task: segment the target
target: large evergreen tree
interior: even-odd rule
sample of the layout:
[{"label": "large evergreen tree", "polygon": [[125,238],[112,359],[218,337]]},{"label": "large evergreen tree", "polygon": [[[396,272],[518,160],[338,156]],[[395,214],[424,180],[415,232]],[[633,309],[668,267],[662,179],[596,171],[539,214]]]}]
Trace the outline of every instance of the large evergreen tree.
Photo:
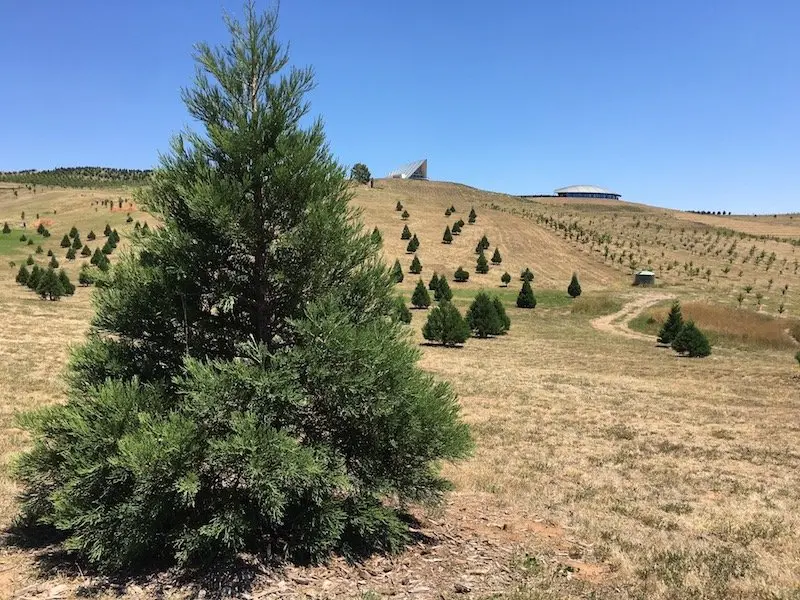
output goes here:
[{"label": "large evergreen tree", "polygon": [[444,275],[439,277],[436,289],[434,291],[434,299],[438,302],[444,301],[448,301],[452,300],[453,294],[446,277]]},{"label": "large evergreen tree", "polygon": [[479,292],[475,297],[466,314],[466,319],[470,329],[476,337],[485,338],[491,335],[500,335],[504,330],[504,324],[500,316],[497,311],[492,299],[484,292]]},{"label": "large evergreen tree", "polygon": [[476,266],[476,273],[481,274],[485,274],[489,272],[489,265],[485,255],[483,251],[481,251],[477,259]]},{"label": "large evergreen tree", "polygon": [[429,293],[421,279],[420,279],[416,285],[411,298],[411,304],[416,308],[428,308],[431,303],[431,299]]},{"label": "large evergreen tree", "polygon": [[371,178],[371,174],[367,166],[363,163],[357,163],[351,168],[350,178],[360,183],[364,184],[368,182]]},{"label": "large evergreen tree", "polygon": [[697,328],[693,321],[688,321],[683,326],[671,343],[672,349],[679,353],[688,355],[690,357],[704,357],[711,354],[711,347],[707,338],[703,332]]},{"label": "large evergreen tree", "polygon": [[416,254],[415,254],[409,268],[409,272],[413,274],[420,274],[422,270],[422,263],[418,258]]},{"label": "large evergreen tree", "polygon": [[27,285],[30,274],[25,264],[20,266],[20,267],[16,276],[15,280],[18,284],[23,285]]},{"label": "large evergreen tree", "polygon": [[516,306],[519,308],[535,308],[537,303],[530,281],[525,279],[516,301]]},{"label": "large evergreen tree", "polygon": [[428,315],[428,319],[422,329],[423,336],[426,340],[438,342],[446,346],[453,346],[464,343],[471,333],[469,327],[458,309],[448,301],[442,301],[438,306],[433,308]]},{"label": "large evergreen tree", "polygon": [[434,272],[428,284],[428,288],[431,292],[436,290],[438,286],[439,278],[438,273]]},{"label": "large evergreen tree", "polygon": [[92,335],[71,355],[67,403],[50,406],[21,420],[32,434],[32,445],[14,469],[22,488],[22,520],[61,529],[69,548],[107,572],[165,559],[188,564],[261,551],[300,560],[315,560],[337,550],[353,555],[371,550],[397,550],[409,539],[408,524],[394,507],[437,500],[449,486],[437,469],[441,462],[465,457],[472,444],[452,389],[418,368],[419,353],[393,318],[395,301],[393,279],[351,204],[348,179],[328,149],[320,120],[307,124],[305,95],[313,86],[311,70],[287,68],[287,56],[275,39],[276,13],[258,17],[250,3],[245,23],[230,22],[231,45],[219,51],[199,45],[197,85],[183,94],[190,115],[205,131],[179,135],[139,201],[162,225],[138,236],[96,290]]},{"label": "large evergreen tree", "polygon": [[682,328],[684,324],[680,305],[679,301],[675,300],[672,305],[666,320],[659,331],[657,338],[658,343],[667,345],[671,344]]},{"label": "large evergreen tree", "polygon": [[36,286],[36,292],[44,299],[48,299],[52,301],[59,300],[66,292],[61,281],[54,269],[51,267],[42,272]]}]

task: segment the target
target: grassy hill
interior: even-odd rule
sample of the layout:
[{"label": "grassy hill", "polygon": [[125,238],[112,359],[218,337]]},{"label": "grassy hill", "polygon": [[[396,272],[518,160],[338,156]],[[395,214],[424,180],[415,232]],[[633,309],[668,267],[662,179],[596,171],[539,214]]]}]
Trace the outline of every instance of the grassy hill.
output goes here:
[{"label": "grassy hill", "polygon": [[[796,596],[800,557],[800,490],[793,475],[800,470],[797,437],[800,412],[795,342],[789,334],[800,311],[800,225],[793,216],[759,217],[696,215],[625,202],[519,198],[444,182],[377,180],[374,187],[353,188],[367,228],[382,231],[386,261],[400,259],[406,272],[412,258],[400,236],[404,223],[394,207],[399,200],[409,212],[408,226],[418,235],[425,282],[435,270],[450,277],[460,264],[472,274],[467,284],[451,284],[461,311],[482,286],[501,293],[513,325],[508,335],[488,340],[471,339],[459,350],[423,345],[420,329],[427,312],[415,309],[408,335],[420,345],[423,368],[452,382],[476,438],[476,453],[469,461],[445,468],[456,489],[439,511],[417,513],[421,533],[436,543],[416,545],[397,560],[375,557],[358,566],[343,562],[255,577],[256,598],[266,589],[282,593],[374,598],[391,594],[451,597],[457,581],[482,599],[503,592],[521,600],[537,598],[788,598]],[[53,236],[35,239],[75,276],[82,261],[65,262],[59,242],[74,224],[85,238],[109,224],[127,238],[135,220],[156,222],[137,207],[129,188],[62,188],[0,183],[0,225],[7,221],[14,231],[0,237],[0,302],[4,318],[0,331],[0,527],[12,523],[17,490],[7,471],[13,456],[27,441],[12,419],[17,411],[61,401],[68,345],[81,341],[91,320],[91,288],[78,288],[75,296],[48,303],[13,282],[17,266],[32,249],[18,240],[23,221],[29,234],[42,221]],[[87,590],[99,598],[147,598],[170,586],[182,598],[181,582],[161,579],[116,585],[69,569],[38,570],[51,553],[6,544],[1,551],[0,596],[79,597]],[[713,355],[703,360],[684,359],[654,344],[654,331],[671,296],[684,300],[687,312],[713,333]],[[527,311],[513,306],[522,267],[532,268],[539,306]],[[504,258],[485,275],[475,275],[475,245],[484,233]],[[478,219],[449,245],[441,244],[444,227],[467,215],[474,206]],[[632,288],[632,270],[649,265],[658,272],[658,290]],[[577,272],[586,293],[575,302],[565,294],[571,272]],[[407,296],[418,278],[407,273],[399,290]],[[515,276],[507,291],[497,287],[505,270]],[[453,204],[458,211],[447,218],[443,212]]]}]

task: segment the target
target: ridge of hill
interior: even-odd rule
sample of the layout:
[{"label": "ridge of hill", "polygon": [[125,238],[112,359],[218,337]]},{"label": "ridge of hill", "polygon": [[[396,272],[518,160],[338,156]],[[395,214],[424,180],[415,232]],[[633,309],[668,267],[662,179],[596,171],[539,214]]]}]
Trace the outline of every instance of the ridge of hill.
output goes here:
[{"label": "ridge of hill", "polygon": [[78,167],[62,167],[46,170],[38,170],[34,169],[18,171],[10,171],[0,172],[0,181],[19,184],[79,188],[104,188],[124,186],[137,186],[145,184],[151,175],[151,170],[130,169],[90,166],[80,166]]}]

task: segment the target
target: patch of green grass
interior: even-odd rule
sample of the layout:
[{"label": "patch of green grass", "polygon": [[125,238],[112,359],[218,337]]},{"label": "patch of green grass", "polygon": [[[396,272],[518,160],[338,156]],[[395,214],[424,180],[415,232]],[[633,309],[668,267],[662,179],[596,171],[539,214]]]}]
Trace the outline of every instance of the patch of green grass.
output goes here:
[{"label": "patch of green grass", "polygon": [[606,294],[589,294],[587,295],[582,295],[574,300],[571,304],[571,312],[574,314],[581,314],[589,316],[598,316],[612,314],[622,309],[623,305],[622,301],[619,297]]},{"label": "patch of green grass", "polygon": [[[501,287],[489,287],[477,289],[460,287],[458,283],[450,283],[451,290],[456,301],[461,300],[468,301],[474,298],[481,291],[500,297],[504,304],[508,306],[515,306],[520,286],[507,288]],[[573,301],[565,291],[559,290],[538,289],[534,288],[534,293],[537,300],[537,307],[533,310],[551,308],[561,308],[569,306]]]},{"label": "patch of green grass", "polygon": [[[33,230],[12,229],[11,233],[5,234],[0,233],[0,256],[27,256],[27,254],[33,254],[37,245],[43,244],[44,238]],[[30,246],[25,242],[20,241],[20,237],[24,233],[28,239],[32,239],[34,243]],[[3,225],[0,221],[0,229]]]}]

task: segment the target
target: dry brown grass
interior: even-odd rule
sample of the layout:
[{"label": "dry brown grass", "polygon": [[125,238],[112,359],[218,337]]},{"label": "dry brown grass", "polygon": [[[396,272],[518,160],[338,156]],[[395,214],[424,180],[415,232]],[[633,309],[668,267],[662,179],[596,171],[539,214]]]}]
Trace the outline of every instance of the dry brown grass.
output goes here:
[{"label": "dry brown grass", "polygon": [[[684,320],[693,320],[702,330],[708,334],[713,344],[721,344],[746,348],[770,348],[778,350],[788,350],[795,349],[800,346],[791,331],[800,331],[800,321],[793,319],[783,319],[749,310],[708,302],[688,302],[681,305]],[[645,312],[639,319],[639,327],[654,334],[665,320],[669,310],[669,306],[659,306]]]},{"label": "dry brown grass", "polygon": [[[446,514],[450,527],[486,518],[480,537],[488,542],[501,543],[510,535],[534,557],[509,553],[506,563],[488,566],[528,574],[530,583],[519,590],[496,590],[517,598],[597,597],[621,599],[732,598],[797,598],[800,582],[800,488],[797,484],[800,394],[791,353],[765,348],[754,351],[719,346],[707,360],[682,359],[648,342],[593,330],[590,315],[611,309],[616,295],[628,286],[628,274],[523,216],[488,208],[489,204],[520,206],[519,201],[455,186],[409,182],[378,182],[380,189],[358,191],[370,227],[378,223],[387,239],[387,255],[405,255],[398,239],[402,225],[393,205],[400,198],[411,213],[411,228],[419,233],[426,280],[435,268],[444,271],[474,262],[473,247],[483,232],[502,247],[504,265],[468,286],[496,285],[503,269],[516,276],[510,287],[519,289],[518,269],[529,264],[537,272],[536,287],[563,289],[577,264],[587,293],[570,308],[563,306],[525,311],[508,306],[513,328],[507,337],[469,342],[460,350],[424,347],[422,367],[453,383],[476,436],[477,450],[472,460],[445,468],[456,487]],[[10,423],[13,412],[59,400],[66,345],[81,338],[90,317],[89,292],[79,289],[75,297],[58,303],[41,302],[14,284],[12,270],[0,269],[0,303],[6,316],[0,337],[0,523],[7,525],[14,513],[14,486],[5,470],[12,454],[24,447],[25,437]],[[0,553],[0,597],[8,597],[37,579],[32,553],[4,548]],[[474,202],[479,221],[451,249],[438,244],[445,222],[464,216]],[[539,565],[555,560],[579,569],[580,586],[571,588],[565,570],[541,570]],[[716,284],[694,281],[678,289],[702,298]],[[452,595],[452,588],[438,589],[435,582],[427,582],[433,589],[419,598]],[[417,341],[426,311],[414,311],[412,325]],[[75,577],[54,574],[48,583],[67,582],[73,598]],[[72,223],[68,219],[53,226],[53,245]],[[441,213],[451,201],[460,211],[448,220]],[[556,550],[547,551],[541,540],[551,537]],[[455,302],[464,309],[469,299],[459,294]],[[73,192],[63,192],[65,205],[74,201]],[[131,586],[122,596],[141,597]],[[693,302],[686,302],[686,314],[692,316]],[[590,214],[586,219],[600,222],[604,217]],[[410,288],[416,278],[408,278],[402,287]],[[514,529],[524,517],[529,525]],[[372,578],[362,570],[354,577]],[[6,212],[0,201],[0,222]],[[510,523],[508,532],[497,523]]]}]

